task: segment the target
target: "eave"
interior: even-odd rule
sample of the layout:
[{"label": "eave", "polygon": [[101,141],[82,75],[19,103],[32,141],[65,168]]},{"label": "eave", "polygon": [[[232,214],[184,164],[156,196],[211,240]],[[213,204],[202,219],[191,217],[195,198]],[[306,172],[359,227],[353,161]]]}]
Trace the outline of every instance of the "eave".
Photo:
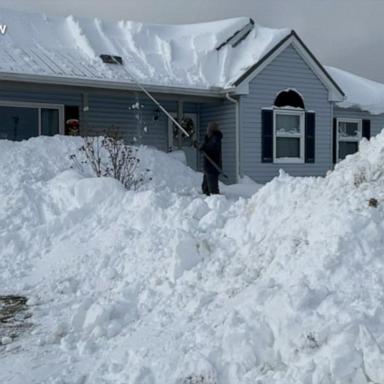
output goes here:
[{"label": "eave", "polygon": [[[96,88],[115,90],[125,90],[135,92],[141,91],[139,87],[133,83],[109,80],[93,79],[58,76],[42,75],[5,72],[0,72],[0,80],[22,82],[41,84],[59,85]],[[197,96],[220,99],[225,97],[226,90],[219,88],[190,88],[184,87],[142,84],[146,90],[152,93],[192,96]]]}]

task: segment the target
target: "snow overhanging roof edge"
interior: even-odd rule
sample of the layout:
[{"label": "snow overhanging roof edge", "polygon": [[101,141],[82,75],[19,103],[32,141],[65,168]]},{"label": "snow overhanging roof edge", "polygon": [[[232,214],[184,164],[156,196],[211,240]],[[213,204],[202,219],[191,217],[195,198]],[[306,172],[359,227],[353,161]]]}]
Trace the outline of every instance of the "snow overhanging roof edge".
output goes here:
[{"label": "snow overhanging roof edge", "polygon": [[[351,103],[371,106],[370,100],[384,108],[381,89],[377,92],[372,84],[366,86],[368,102],[360,97],[357,103],[346,76],[339,77],[320,62],[308,48],[294,30],[269,28],[256,24],[248,16],[202,23],[179,25],[154,24],[123,20],[119,21],[106,21],[96,18],[92,19],[56,16],[48,16],[39,12],[17,11],[0,7],[1,13],[7,21],[7,33],[0,38],[0,80],[27,83],[77,87],[139,91],[136,80],[150,91],[162,94],[182,95],[212,98],[224,98],[227,93],[237,96],[249,93],[248,83],[255,77],[287,47],[292,45],[312,69],[329,91],[329,99],[344,108]],[[125,65],[121,67],[104,64],[99,58],[103,53],[121,56]]]},{"label": "snow overhanging roof edge", "polygon": [[[295,31],[292,29],[290,33],[279,41],[267,51],[265,55],[262,57],[237,78],[229,87],[215,87],[207,88],[157,84],[149,84],[141,83],[149,90],[160,93],[166,93],[213,97],[219,98],[224,97],[226,93],[236,93],[236,88],[240,86],[261,65],[273,55],[286,42],[293,37],[298,40],[303,47],[330,81],[341,94],[345,96],[344,92],[299,37]],[[29,73],[5,72],[0,70],[0,80],[17,81],[50,84],[59,84],[71,86],[83,86],[101,88],[127,90],[139,90],[138,86],[133,82],[101,79],[83,78],[55,75],[49,75]]]},{"label": "snow overhanging roof edge", "polygon": [[[140,91],[140,89],[135,83],[109,80],[97,79],[81,78],[52,75],[27,74],[10,72],[0,72],[0,80],[7,81],[25,82],[39,84],[59,85],[98,88],[105,89],[125,90],[130,91]],[[143,86],[150,92],[161,93],[169,93],[177,95],[204,96],[204,97],[223,98],[226,93],[230,92],[233,88],[226,89],[213,87],[208,89],[202,88],[185,87],[158,85],[145,84],[140,84]]]}]

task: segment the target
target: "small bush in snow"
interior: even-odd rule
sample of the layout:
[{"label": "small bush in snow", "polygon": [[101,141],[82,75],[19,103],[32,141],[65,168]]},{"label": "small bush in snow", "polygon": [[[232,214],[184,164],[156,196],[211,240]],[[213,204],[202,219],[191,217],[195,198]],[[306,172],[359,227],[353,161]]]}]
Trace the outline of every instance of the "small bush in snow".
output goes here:
[{"label": "small bush in snow", "polygon": [[85,165],[89,167],[96,177],[112,177],[119,181],[128,189],[136,189],[148,179],[148,168],[143,171],[138,169],[140,160],[137,155],[138,148],[131,146],[125,144],[123,139],[115,132],[111,132],[109,135],[102,137],[85,137],[83,145],[79,149],[81,156],[74,154],[70,156],[75,166],[82,172]]}]

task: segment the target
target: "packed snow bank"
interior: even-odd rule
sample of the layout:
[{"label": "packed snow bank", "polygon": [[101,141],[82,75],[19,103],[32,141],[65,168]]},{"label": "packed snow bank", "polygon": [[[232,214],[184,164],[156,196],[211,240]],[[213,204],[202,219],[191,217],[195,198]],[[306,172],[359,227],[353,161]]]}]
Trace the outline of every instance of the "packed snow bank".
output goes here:
[{"label": "packed snow bank", "polygon": [[346,100],[336,104],[343,108],[357,108],[363,111],[369,112],[372,114],[380,114],[384,113],[384,84],[369,80],[343,70],[337,68],[326,66],[327,70],[344,92],[346,96]]},{"label": "packed snow bank", "polygon": [[227,185],[223,184],[220,185],[220,191],[228,197],[239,197],[239,196],[248,198],[255,194],[263,185],[255,183],[252,179],[247,176],[243,176],[236,184]]},{"label": "packed snow bank", "polygon": [[[293,178],[283,173],[250,197],[233,202],[222,196],[205,197],[165,188],[128,192],[112,179],[90,179],[70,170],[62,153],[76,144],[69,139],[35,139],[22,143],[1,142],[0,175],[1,181],[0,276],[3,293],[20,293],[29,297],[35,326],[31,334],[0,348],[0,381],[12,384],[25,383],[25,376],[32,383],[216,384],[285,383],[331,384],[384,382],[383,328],[384,272],[384,133],[368,142],[362,141],[360,152],[343,160],[327,178]],[[186,170],[180,163],[172,178],[178,178]]]},{"label": "packed snow bank", "polygon": [[[24,74],[104,81],[132,83],[132,78],[124,71],[124,67],[140,82],[149,85],[159,85],[205,89],[213,87],[228,87],[250,67],[258,61],[275,45],[290,32],[286,29],[271,29],[256,25],[242,43],[234,48],[230,43],[219,50],[215,49],[229,39],[237,32],[249,24],[249,18],[243,17],[206,23],[183,25],[170,25],[148,24],[130,21],[108,22],[95,19],[68,17],[48,17],[42,14],[0,9],[1,18],[8,26],[7,33],[0,38],[0,71],[16,74]],[[100,54],[118,55],[122,57],[124,66],[105,64],[99,58]]]}]

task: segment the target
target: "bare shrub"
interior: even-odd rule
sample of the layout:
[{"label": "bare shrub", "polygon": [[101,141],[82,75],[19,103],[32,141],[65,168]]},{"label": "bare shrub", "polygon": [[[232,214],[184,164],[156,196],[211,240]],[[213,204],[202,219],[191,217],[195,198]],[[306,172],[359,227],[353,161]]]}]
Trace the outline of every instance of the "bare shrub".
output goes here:
[{"label": "bare shrub", "polygon": [[85,166],[89,167],[96,177],[112,177],[121,182],[126,189],[136,189],[146,181],[150,180],[149,173],[150,169],[139,170],[138,167],[140,160],[137,155],[138,148],[125,144],[124,140],[119,135],[117,131],[110,131],[105,137],[83,137],[83,144],[79,149],[79,154],[71,154],[70,158],[76,168],[83,172]]}]

